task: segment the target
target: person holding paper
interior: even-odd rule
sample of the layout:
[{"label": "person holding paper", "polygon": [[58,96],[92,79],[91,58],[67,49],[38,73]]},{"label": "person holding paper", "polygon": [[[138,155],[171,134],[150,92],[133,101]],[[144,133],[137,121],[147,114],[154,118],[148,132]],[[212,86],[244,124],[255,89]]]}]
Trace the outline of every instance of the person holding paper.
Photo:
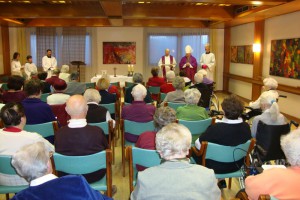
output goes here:
[{"label": "person holding paper", "polygon": [[180,71],[184,71],[185,72],[187,77],[193,82],[194,80],[194,76],[197,72],[197,59],[190,54],[194,51],[193,50],[190,45],[188,45],[185,47],[185,51],[186,55],[185,56],[181,58],[181,60],[179,64]]},{"label": "person holding paper", "polygon": [[45,55],[42,59],[42,66],[44,70],[44,71],[48,73],[48,78],[52,76],[52,70],[55,68],[57,68],[57,61],[55,57],[53,56],[52,55],[52,50],[50,49],[47,50],[47,55]]},{"label": "person holding paper", "polygon": [[205,46],[205,53],[202,54],[200,60],[200,64],[201,68],[206,70],[207,72],[207,78],[211,80],[214,80],[214,71],[216,63],[215,62],[215,56],[214,54],[210,52],[210,45],[207,43]]},{"label": "person holding paper", "polygon": [[176,62],[175,58],[171,55],[170,56],[170,51],[169,49],[165,49],[165,55],[161,57],[158,63],[158,65],[161,69],[163,73],[163,77],[164,77],[166,81],[166,73],[171,70],[174,71],[175,71],[175,67],[177,63]]}]

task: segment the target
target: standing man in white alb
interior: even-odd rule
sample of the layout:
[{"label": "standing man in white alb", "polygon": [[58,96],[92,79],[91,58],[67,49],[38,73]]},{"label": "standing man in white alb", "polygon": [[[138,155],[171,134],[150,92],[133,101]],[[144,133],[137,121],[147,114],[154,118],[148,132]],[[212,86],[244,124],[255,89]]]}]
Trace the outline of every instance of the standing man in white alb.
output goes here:
[{"label": "standing man in white alb", "polygon": [[206,70],[207,72],[207,78],[213,81],[214,79],[214,72],[216,63],[215,62],[215,56],[214,54],[210,52],[210,45],[207,43],[205,46],[205,53],[203,53],[200,59],[200,66],[201,68]]},{"label": "standing man in white alb", "polygon": [[57,68],[57,62],[56,58],[52,56],[52,50],[50,49],[47,50],[47,55],[42,58],[42,66],[45,72],[49,73],[48,74],[47,78],[50,78],[52,75],[52,70],[55,68]]},{"label": "standing man in white alb", "polygon": [[165,55],[160,58],[158,65],[161,69],[163,74],[163,76],[165,79],[166,81],[166,73],[171,70],[174,71],[175,71],[175,67],[177,63],[176,62],[175,58],[171,55],[170,54],[170,50],[168,49],[165,50]]}]

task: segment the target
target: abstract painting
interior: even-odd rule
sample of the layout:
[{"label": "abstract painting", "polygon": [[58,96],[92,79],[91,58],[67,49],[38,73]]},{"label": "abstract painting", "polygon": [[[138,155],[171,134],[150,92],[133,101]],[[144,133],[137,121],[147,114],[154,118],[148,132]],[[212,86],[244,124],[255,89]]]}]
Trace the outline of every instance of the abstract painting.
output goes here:
[{"label": "abstract painting", "polygon": [[244,63],[245,61],[245,46],[238,46],[237,49],[237,62],[240,63]]},{"label": "abstract painting", "polygon": [[231,62],[236,63],[237,63],[237,46],[231,46]]},{"label": "abstract painting", "polygon": [[103,42],[103,64],[136,64],[136,42]]},{"label": "abstract painting", "polygon": [[247,64],[253,64],[253,59],[254,55],[253,50],[253,46],[251,45],[246,45],[245,48],[245,58],[244,63]]},{"label": "abstract painting", "polygon": [[300,42],[299,44],[300,38],[297,38],[293,39],[271,40],[271,50],[270,71],[270,75],[279,76],[289,78],[300,79]]}]

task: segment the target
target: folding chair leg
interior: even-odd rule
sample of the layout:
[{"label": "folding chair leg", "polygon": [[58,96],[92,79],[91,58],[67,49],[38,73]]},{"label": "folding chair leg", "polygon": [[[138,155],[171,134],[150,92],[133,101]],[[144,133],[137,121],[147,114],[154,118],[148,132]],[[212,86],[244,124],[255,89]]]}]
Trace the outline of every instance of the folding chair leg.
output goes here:
[{"label": "folding chair leg", "polygon": [[6,193],[6,200],[9,200],[9,193]]},{"label": "folding chair leg", "polygon": [[232,178],[229,178],[228,190],[229,189],[231,189]]}]

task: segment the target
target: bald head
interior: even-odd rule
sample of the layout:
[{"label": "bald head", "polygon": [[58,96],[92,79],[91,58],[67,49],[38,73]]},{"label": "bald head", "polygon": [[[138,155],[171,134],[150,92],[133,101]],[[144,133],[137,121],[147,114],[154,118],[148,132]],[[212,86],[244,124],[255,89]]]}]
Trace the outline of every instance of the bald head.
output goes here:
[{"label": "bald head", "polygon": [[170,50],[169,49],[165,49],[165,56],[169,56],[170,54]]},{"label": "bald head", "polygon": [[88,108],[87,103],[85,99],[82,95],[74,95],[70,97],[66,103],[66,111],[71,117],[71,119],[85,119],[86,117],[87,112]]},{"label": "bald head", "polygon": [[205,46],[205,52],[208,53],[210,52],[210,45],[207,43]]}]

